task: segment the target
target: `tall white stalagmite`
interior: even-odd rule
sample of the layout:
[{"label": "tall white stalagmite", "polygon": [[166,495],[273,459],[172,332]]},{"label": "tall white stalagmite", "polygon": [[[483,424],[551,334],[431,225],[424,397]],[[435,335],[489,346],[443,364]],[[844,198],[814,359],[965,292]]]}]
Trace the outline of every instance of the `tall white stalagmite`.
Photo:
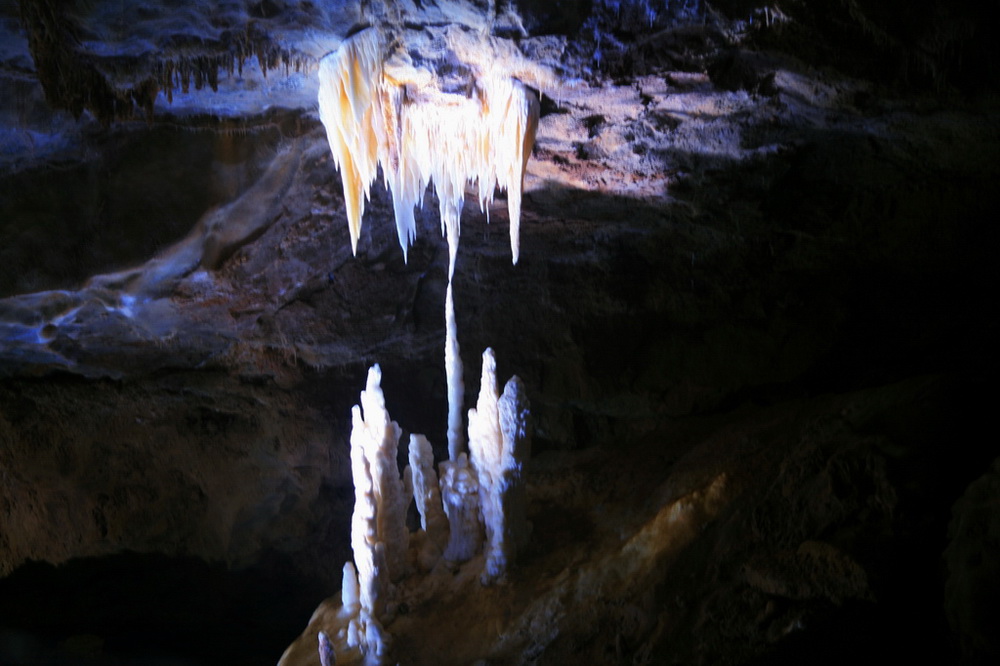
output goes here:
[{"label": "tall white stalagmite", "polygon": [[389,582],[405,574],[407,548],[409,535],[405,525],[406,496],[396,460],[400,431],[399,425],[389,419],[380,385],[381,372],[377,363],[369,370],[366,389],[361,393],[361,406],[355,406],[352,411],[351,456],[356,495],[354,514],[352,521],[352,543],[360,581],[361,605],[376,618],[384,612]]},{"label": "tall white stalagmite", "polygon": [[506,385],[503,398],[498,397],[495,356],[492,349],[487,348],[483,354],[480,392],[476,408],[469,410],[469,440],[470,460],[476,472],[479,485],[480,508],[486,533],[486,562],[482,580],[488,582],[502,577],[526,540],[529,529],[525,513],[523,466],[530,453],[530,441],[527,437],[528,404],[520,380],[514,376]]},{"label": "tall white stalagmite", "polygon": [[373,487],[373,480],[363,447],[355,444],[355,433],[359,431],[360,410],[356,406],[353,413],[355,425],[352,435],[351,457],[355,488],[355,506],[352,518],[352,545],[357,571],[348,563],[344,568],[342,591],[343,610],[348,618],[346,637],[346,647],[359,652],[365,663],[378,664],[387,647],[378,617],[384,613],[388,595],[389,577],[385,559],[385,545],[377,539],[377,516],[378,506]]},{"label": "tall white stalagmite", "polygon": [[[373,488],[373,480],[363,447],[354,445],[354,436],[352,432],[352,443],[351,454],[353,478],[355,489],[355,503],[352,519],[351,543],[359,579],[359,599],[362,607],[369,613],[381,614],[384,610],[388,592],[389,577],[385,561],[385,551],[378,541],[376,516],[377,510],[377,502]],[[355,431],[358,430],[357,420],[359,413],[355,406]]]}]

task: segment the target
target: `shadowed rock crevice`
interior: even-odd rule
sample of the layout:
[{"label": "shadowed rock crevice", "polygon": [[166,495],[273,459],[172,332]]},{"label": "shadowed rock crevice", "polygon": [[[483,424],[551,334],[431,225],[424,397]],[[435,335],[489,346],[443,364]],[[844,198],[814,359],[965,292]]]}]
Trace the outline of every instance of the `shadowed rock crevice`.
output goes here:
[{"label": "shadowed rock crevice", "polygon": [[[238,573],[194,558],[127,553],[102,558],[80,559],[58,567],[38,562],[27,563],[0,581],[0,586],[5,602],[0,612],[0,658],[9,663],[113,664],[144,663],[206,664],[236,661],[246,664],[273,664],[268,655],[280,651],[299,629],[295,614],[308,614],[316,602],[306,590],[322,583],[299,574],[280,556]],[[63,609],[57,616],[50,609],[57,604]]]}]

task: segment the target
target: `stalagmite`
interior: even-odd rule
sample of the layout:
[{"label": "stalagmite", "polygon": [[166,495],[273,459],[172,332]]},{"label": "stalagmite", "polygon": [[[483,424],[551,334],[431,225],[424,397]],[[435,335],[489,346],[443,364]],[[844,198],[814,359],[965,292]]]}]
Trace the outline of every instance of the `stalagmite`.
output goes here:
[{"label": "stalagmite", "polygon": [[[359,563],[360,577],[351,563],[345,563],[342,582],[340,618],[347,625],[337,637],[340,649],[354,651],[365,664],[379,664],[387,649],[387,637],[376,615],[384,612],[386,589],[388,583],[384,564],[384,548],[370,548],[367,544],[357,545],[352,538],[355,560]],[[359,517],[358,502],[356,497],[355,520]],[[370,508],[370,504],[366,502],[361,504],[363,511]],[[321,659],[323,654],[323,644],[321,639],[320,644]],[[363,521],[370,526],[373,520],[367,519]]]},{"label": "stalagmite", "polygon": [[448,522],[443,510],[437,474],[434,469],[433,451],[430,443],[425,436],[415,434],[410,436],[409,449],[409,462],[412,473],[414,497],[421,522],[421,528],[426,534],[433,555],[440,556],[447,544],[448,536]]},{"label": "stalagmite", "polygon": [[344,611],[350,614],[355,614],[360,607],[360,593],[358,577],[354,565],[349,561],[344,564],[342,578],[341,597],[341,601]]},{"label": "stalagmite", "polygon": [[486,533],[486,562],[482,580],[489,582],[503,577],[519,548],[525,543],[529,529],[525,514],[523,465],[530,452],[526,425],[528,408],[520,380],[515,376],[506,385],[503,398],[498,397],[495,358],[492,348],[484,350],[480,392],[476,408],[469,410],[469,439],[470,461],[476,472],[479,486],[479,505]]},{"label": "stalagmite", "polygon": [[385,546],[378,541],[376,517],[377,505],[369,463],[366,459],[363,448],[352,444],[351,457],[355,491],[355,505],[352,517],[351,543],[359,578],[359,598],[361,606],[366,610],[378,614],[384,611],[388,590],[389,577],[385,560]]},{"label": "stalagmite", "polygon": [[457,563],[464,562],[470,559],[480,551],[483,535],[479,512],[479,485],[475,469],[470,465],[468,457],[465,453],[460,453],[456,460],[444,461],[440,464],[441,476],[440,480],[441,494],[450,529],[449,541],[444,554],[446,560]]},{"label": "stalagmite", "polygon": [[355,406],[352,411],[351,456],[355,487],[355,507],[352,522],[352,543],[360,581],[360,598],[362,607],[377,618],[384,612],[389,582],[405,574],[408,533],[405,525],[406,497],[396,461],[400,431],[399,425],[389,419],[380,385],[381,369],[376,365],[369,370],[366,389],[361,394],[361,406]]},{"label": "stalagmite", "polygon": [[465,449],[465,441],[463,432],[462,407],[464,400],[464,389],[463,368],[457,336],[457,329],[451,281],[449,280],[446,291],[445,314],[446,333],[445,348],[445,359],[446,381],[448,400],[448,442],[449,460],[455,461]]},{"label": "stalagmite", "polygon": [[507,383],[498,404],[501,432],[503,440],[503,453],[496,491],[500,498],[500,510],[503,520],[501,538],[490,545],[492,561],[487,560],[487,575],[502,576],[505,569],[512,563],[516,556],[527,544],[532,529],[527,517],[526,473],[524,467],[531,456],[531,445],[529,421],[530,408],[523,382],[515,375]]}]

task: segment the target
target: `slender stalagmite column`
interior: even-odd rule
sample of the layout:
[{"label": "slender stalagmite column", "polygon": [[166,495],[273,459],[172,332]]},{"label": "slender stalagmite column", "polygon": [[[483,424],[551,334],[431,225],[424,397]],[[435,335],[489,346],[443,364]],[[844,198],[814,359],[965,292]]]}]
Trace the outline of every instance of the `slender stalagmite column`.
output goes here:
[{"label": "slender stalagmite column", "polygon": [[463,368],[457,336],[457,328],[451,280],[449,279],[446,294],[445,310],[446,328],[445,357],[446,376],[448,399],[448,440],[449,460],[455,461],[465,449],[462,412],[464,397],[464,391]]}]

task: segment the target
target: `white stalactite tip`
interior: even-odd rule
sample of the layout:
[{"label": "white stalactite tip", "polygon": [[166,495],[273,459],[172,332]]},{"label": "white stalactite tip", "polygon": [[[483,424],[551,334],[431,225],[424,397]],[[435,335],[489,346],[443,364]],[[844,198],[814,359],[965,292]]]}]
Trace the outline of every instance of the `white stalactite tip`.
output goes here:
[{"label": "white stalactite tip", "polygon": [[[477,182],[481,209],[492,203],[496,187],[507,190],[512,258],[516,264],[519,254],[519,228],[524,172],[534,143],[540,109],[536,95],[509,74],[513,64],[495,61],[495,51],[484,47],[478,57],[489,62],[469,62],[470,69],[478,73],[471,95],[445,92],[434,86],[435,77],[427,70],[415,68],[403,50],[389,56],[386,41],[375,27],[354,34],[320,62],[319,110],[335,161],[341,172],[352,250],[356,254],[366,200],[380,165],[393,200],[398,238],[405,257],[416,232],[414,212],[428,184],[433,182],[438,193],[443,232],[449,237],[450,269],[453,273],[460,220],[466,185]],[[464,56],[474,57],[472,49]]]}]

